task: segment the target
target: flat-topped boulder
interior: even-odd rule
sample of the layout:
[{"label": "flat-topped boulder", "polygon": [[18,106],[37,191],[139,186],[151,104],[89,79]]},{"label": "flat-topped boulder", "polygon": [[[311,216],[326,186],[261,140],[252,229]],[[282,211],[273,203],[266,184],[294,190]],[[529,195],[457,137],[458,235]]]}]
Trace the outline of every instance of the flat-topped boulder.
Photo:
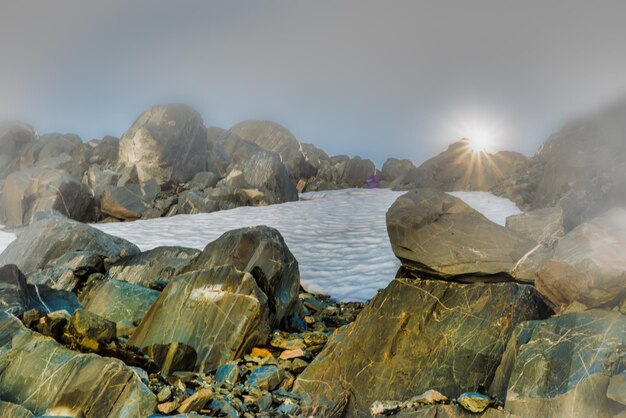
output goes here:
[{"label": "flat-topped boulder", "polygon": [[[151,346],[163,346],[183,344],[194,349],[197,355],[194,368],[200,371],[206,371],[214,369],[221,364],[239,358],[249,351],[252,347],[266,342],[270,330],[268,302],[267,297],[259,287],[251,274],[237,271],[233,266],[222,266],[217,268],[195,271],[178,276],[169,283],[152,306],[128,342],[141,348],[147,353],[152,352]],[[160,351],[167,349],[160,347]]]},{"label": "flat-topped boulder", "polygon": [[626,209],[615,208],[600,216],[580,225],[562,238],[558,243],[550,260],[544,264],[537,274],[538,276],[536,283],[538,290],[561,311],[573,304],[579,304],[587,308],[620,306],[626,296]]},{"label": "flat-topped boulder", "polygon": [[490,393],[505,401],[505,411],[522,418],[547,417],[563,418],[576,417],[592,417],[607,418],[617,416],[626,410],[626,399],[622,390],[621,395],[610,390],[624,377],[624,347],[626,343],[626,317],[620,313],[601,310],[593,310],[587,312],[571,313],[539,321],[531,321],[520,324],[511,337],[490,389]]},{"label": "flat-topped boulder", "polygon": [[489,387],[509,339],[516,325],[527,320],[545,318],[549,311],[532,286],[513,283],[491,283],[461,284],[435,280],[396,279],[384,290],[375,296],[353,323],[338,331],[321,352],[295,382],[295,393],[308,394],[316,405],[322,407],[344,402],[348,405],[343,416],[366,417],[373,402],[380,400],[404,401],[432,389],[452,399],[464,392],[476,391],[482,386]]},{"label": "flat-topped boulder", "polygon": [[112,236],[90,226],[62,217],[57,216],[38,221],[21,231],[16,240],[12,242],[0,256],[0,266],[8,264],[15,264],[26,274],[54,266],[55,261],[69,253],[80,251],[93,253],[98,255],[108,262],[115,262],[122,258],[140,253],[139,249],[133,244],[121,238]]},{"label": "flat-topped boulder", "polygon": [[190,180],[194,174],[207,169],[208,154],[207,133],[201,116],[191,107],[179,104],[152,107],[140,115],[127,132],[121,137],[119,145],[119,161],[127,167],[136,166],[139,181],[144,182],[154,178],[160,186],[170,183],[184,183]]},{"label": "flat-topped boulder", "polygon": [[18,320],[6,313],[0,311],[0,397],[4,401],[20,405],[36,415],[103,417],[112,416],[147,416],[153,413],[156,403],[156,397],[141,381],[135,372],[119,360],[101,357],[93,354],[81,354],[62,347],[52,339],[26,329]]},{"label": "flat-topped boulder", "polygon": [[30,168],[14,172],[7,177],[5,181],[0,201],[6,224],[10,226],[28,225],[36,218],[38,214],[58,212],[72,219],[80,221],[90,221],[93,217],[94,200],[90,190],[77,179],[64,170],[39,168]]},{"label": "flat-topped boulder", "polygon": [[271,314],[272,326],[278,326],[292,315],[297,312],[300,306],[298,296],[300,285],[300,279],[298,263],[286,244],[281,234],[276,229],[265,226],[259,226],[239,229],[227,232],[216,240],[208,244],[202,252],[186,267],[185,271],[201,270],[226,264],[234,266],[239,271],[249,272],[255,279],[258,285],[268,298],[268,303]]},{"label": "flat-topped boulder", "polygon": [[537,245],[533,239],[494,223],[456,197],[433,189],[417,189],[400,196],[389,209],[386,215],[388,232],[394,254],[401,260],[404,268],[421,274],[460,279],[469,275],[481,276],[498,275],[502,273],[510,274],[521,259]]}]

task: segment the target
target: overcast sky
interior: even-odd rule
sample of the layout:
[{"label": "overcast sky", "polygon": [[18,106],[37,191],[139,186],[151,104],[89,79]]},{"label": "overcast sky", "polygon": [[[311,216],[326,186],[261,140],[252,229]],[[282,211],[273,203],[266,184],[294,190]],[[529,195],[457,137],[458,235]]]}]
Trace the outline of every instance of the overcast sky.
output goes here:
[{"label": "overcast sky", "polygon": [[460,137],[470,124],[496,126],[499,149],[510,149],[530,154],[568,118],[589,110],[626,92],[626,1],[466,1],[338,1],[260,1],[172,1],[0,0],[0,119],[19,119],[32,124],[40,132],[76,132],[86,140],[108,134],[120,136],[141,112],[155,103],[182,102],[194,106],[203,116],[207,125],[227,128],[244,119],[271,119],[286,126],[302,141],[315,143],[331,154],[359,154],[380,163],[388,156],[406,157],[420,163]]}]

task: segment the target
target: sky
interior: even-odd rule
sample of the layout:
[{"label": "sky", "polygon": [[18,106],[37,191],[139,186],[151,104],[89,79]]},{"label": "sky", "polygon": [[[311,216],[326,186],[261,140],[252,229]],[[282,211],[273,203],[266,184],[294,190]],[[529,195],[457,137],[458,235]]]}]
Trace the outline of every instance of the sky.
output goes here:
[{"label": "sky", "polygon": [[227,128],[245,119],[269,119],[286,126],[302,141],[316,144],[330,154],[360,155],[381,164],[388,156],[408,158],[419,164],[463,136],[489,135],[493,151],[508,149],[530,155],[566,121],[626,94],[626,1],[447,0],[425,1],[318,0],[178,1],[0,0],[0,119],[17,119],[31,124],[40,132],[73,132],[87,140],[108,135],[121,136],[141,112],[153,105],[174,102],[190,104],[202,114],[206,125]]}]

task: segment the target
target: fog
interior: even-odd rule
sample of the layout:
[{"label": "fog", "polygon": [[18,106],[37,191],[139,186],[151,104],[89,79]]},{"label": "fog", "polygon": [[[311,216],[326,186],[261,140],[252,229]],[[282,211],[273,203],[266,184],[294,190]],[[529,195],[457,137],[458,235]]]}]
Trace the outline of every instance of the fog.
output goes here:
[{"label": "fog", "polygon": [[109,134],[120,136],[140,112],[151,105],[168,102],[183,102],[198,108],[208,126],[228,127],[243,119],[271,119],[288,127],[301,141],[312,142],[332,154],[359,154],[380,164],[388,156],[408,157],[419,163],[458,138],[469,121],[497,127],[495,149],[511,149],[531,155],[546,138],[566,121],[626,92],[625,3],[620,1],[533,1],[519,2],[497,1],[314,1],[184,1],[170,2],[150,0],[94,2],[81,0],[39,1],[2,1],[0,8],[0,119],[19,119],[34,125],[39,132],[76,132],[85,140]]}]

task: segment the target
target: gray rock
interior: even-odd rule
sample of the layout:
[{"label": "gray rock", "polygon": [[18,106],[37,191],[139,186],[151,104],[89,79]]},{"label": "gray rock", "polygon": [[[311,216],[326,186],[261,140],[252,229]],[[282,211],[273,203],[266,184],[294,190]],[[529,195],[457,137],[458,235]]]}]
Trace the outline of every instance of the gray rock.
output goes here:
[{"label": "gray rock", "polygon": [[201,371],[211,370],[224,363],[240,357],[254,346],[266,342],[269,331],[269,323],[267,317],[267,298],[249,273],[240,273],[230,266],[222,266],[215,269],[196,271],[178,276],[168,284],[141,323],[129,341],[130,344],[143,348],[156,344],[165,345],[175,343],[185,344],[195,349],[197,353],[197,360],[195,368]]},{"label": "gray rock", "polygon": [[137,285],[117,280],[103,280],[94,282],[93,285],[89,286],[81,292],[81,301],[85,309],[110,321],[117,322],[124,320],[128,320],[134,324],[139,324],[159,295],[158,291],[150,289]]},{"label": "gray rock", "polygon": [[626,343],[626,319],[619,313],[597,310],[580,313],[571,313],[541,321],[530,321],[519,325],[510,340],[502,361],[497,370],[490,392],[501,399],[505,399],[506,411],[520,417],[537,417],[541,416],[560,417],[611,417],[624,410],[624,406],[608,398],[608,388],[612,377],[624,369],[623,348]]},{"label": "gray rock", "polygon": [[599,217],[580,225],[560,240],[551,259],[538,271],[536,285],[541,294],[553,303],[559,311],[565,310],[569,304],[578,303],[588,308],[618,306],[626,295],[626,210],[615,208]]},{"label": "gray rock", "polygon": [[344,416],[367,416],[373,401],[389,399],[402,401],[430,389],[436,390],[450,397],[455,397],[464,392],[490,385],[509,339],[516,325],[527,320],[547,317],[548,311],[533,287],[514,283],[462,284],[433,280],[396,279],[373,299],[352,323],[338,332],[295,382],[294,392],[311,395],[315,405],[338,404],[348,401]]},{"label": "gray rock", "polygon": [[540,209],[516,215],[509,216],[506,220],[506,227],[527,236],[531,237],[536,241],[545,245],[551,247],[564,235],[563,218],[563,208],[558,207]]},{"label": "gray rock", "polygon": [[39,213],[49,213],[58,212],[72,219],[86,222],[93,218],[94,200],[89,189],[68,173],[61,170],[50,170],[39,168],[31,168],[12,173],[6,178],[2,194],[0,198],[0,206],[2,207],[6,224],[10,226],[29,225]]},{"label": "gray rock", "polygon": [[287,168],[290,178],[296,181],[302,178],[306,179],[315,175],[316,171],[314,166],[310,164],[304,154],[300,143],[290,131],[278,124],[268,121],[249,120],[237,124],[231,128],[231,132],[237,135],[244,140],[249,141],[268,151],[278,154],[281,160]]},{"label": "gray rock", "polygon": [[29,144],[21,154],[20,165],[22,169],[33,167],[38,164],[41,164],[47,160],[59,157],[73,161],[77,170],[71,174],[77,177],[82,177],[82,171],[85,167],[85,155],[81,138],[77,135],[73,134],[48,133],[40,136],[38,140]]},{"label": "gray rock", "polygon": [[35,285],[44,285],[56,290],[77,291],[87,280],[91,274],[100,273],[104,273],[104,265],[102,256],[95,253],[78,251],[80,252],[69,252],[47,264],[43,270],[33,272],[28,274],[28,282]]},{"label": "gray rock", "polygon": [[153,283],[157,281],[166,283],[181,272],[196,256],[200,254],[199,250],[181,247],[158,247],[151,250],[137,254],[119,261],[111,265],[107,273],[109,278],[111,278],[146,287],[153,287]]},{"label": "gray rock", "polygon": [[219,180],[219,176],[217,174],[210,172],[200,172],[195,174],[193,178],[188,184],[188,188],[192,189],[195,188],[203,190],[208,188],[212,188],[216,186]]},{"label": "gray rock", "polygon": [[78,251],[90,252],[98,255],[108,262],[115,262],[122,258],[136,254],[140,252],[136,246],[123,239],[109,235],[87,225],[60,217],[52,217],[34,223],[20,233],[16,240],[12,242],[0,256],[0,265],[15,264],[26,274],[52,266],[54,261],[68,253]]},{"label": "gray rock", "polygon": [[234,362],[229,362],[221,365],[216,369],[215,376],[215,380],[218,384],[222,385],[226,383],[234,385],[238,381],[240,374],[240,370],[238,366],[236,361]]},{"label": "gray rock", "polygon": [[339,163],[338,169],[337,180],[338,183],[351,187],[362,187],[365,185],[365,181],[368,175],[374,174],[376,170],[374,163],[371,161],[357,156],[343,163]]},{"label": "gray rock", "polygon": [[36,418],[29,410],[25,408],[20,405],[10,402],[0,401],[0,416],[15,418]]},{"label": "gray rock", "polygon": [[467,392],[462,394],[457,398],[457,402],[465,409],[470,412],[475,413],[479,413],[483,412],[487,409],[491,402],[490,396],[475,392]]},{"label": "gray rock", "polygon": [[186,267],[185,271],[200,270],[219,266],[225,264],[234,266],[237,270],[251,273],[258,285],[268,298],[270,317],[272,327],[277,327],[292,314],[299,312],[300,306],[298,295],[300,286],[299,270],[297,261],[287,246],[283,238],[277,230],[264,226],[258,226],[239,229],[227,232],[216,240],[208,244],[199,256]]},{"label": "gray rock", "polygon": [[36,140],[36,134],[33,128],[29,125],[18,122],[0,122],[0,179],[4,178],[10,173],[19,169],[19,163],[20,157],[25,148],[26,148]]},{"label": "gray rock", "polygon": [[384,163],[381,170],[381,180],[391,182],[404,176],[412,170],[416,168],[414,164],[408,159],[404,159],[388,158]]},{"label": "gray rock", "polygon": [[98,165],[93,164],[89,166],[83,178],[83,183],[89,187],[94,197],[97,206],[99,207],[101,203],[101,199],[102,195],[107,188],[111,186],[115,186],[119,180],[121,175],[117,172],[109,169],[103,169]]},{"label": "gray rock", "polygon": [[116,166],[119,158],[119,138],[110,136],[106,136],[100,140],[91,140],[84,145],[85,151],[85,158],[88,164],[91,165],[97,164],[103,167],[112,168]]},{"label": "gray rock", "polygon": [[123,220],[132,220],[141,218],[144,213],[151,209],[157,195],[161,190],[155,179],[151,179],[140,184],[128,184],[122,187],[109,186],[105,186],[101,199],[100,209],[102,213]]},{"label": "gray rock", "polygon": [[250,387],[254,387],[263,390],[272,390],[279,386],[282,381],[285,377],[285,372],[282,367],[273,365],[264,365],[253,370],[245,383]]},{"label": "gray rock", "polygon": [[0,397],[4,401],[19,404],[36,415],[111,416],[148,416],[153,412],[156,405],[156,398],[131,369],[118,360],[102,357],[92,354],[79,354],[63,347],[50,338],[42,336],[25,328],[18,320],[0,311]]},{"label": "gray rock", "polygon": [[91,312],[80,309],[73,314],[68,325],[68,333],[75,338],[80,340],[86,338],[105,344],[116,338],[116,324]]},{"label": "gray rock", "polygon": [[522,258],[536,246],[535,241],[516,232],[496,224],[492,222],[457,198],[432,189],[418,189],[400,196],[390,208],[386,215],[388,232],[394,253],[401,261],[405,269],[422,274],[465,280],[462,276],[469,275],[489,276],[504,273],[510,274]]},{"label": "gray rock", "polygon": [[122,136],[119,146],[119,161],[127,167],[136,166],[139,182],[145,182],[154,178],[160,186],[170,183],[183,183],[189,181],[195,173],[207,170],[208,153],[207,134],[201,116],[193,109],[184,105],[173,104],[153,107],[141,114],[128,131]]},{"label": "gray rock", "polygon": [[25,276],[20,271],[16,265],[7,265],[0,268],[0,311],[4,311],[16,316],[21,316],[27,308],[29,295]]}]

